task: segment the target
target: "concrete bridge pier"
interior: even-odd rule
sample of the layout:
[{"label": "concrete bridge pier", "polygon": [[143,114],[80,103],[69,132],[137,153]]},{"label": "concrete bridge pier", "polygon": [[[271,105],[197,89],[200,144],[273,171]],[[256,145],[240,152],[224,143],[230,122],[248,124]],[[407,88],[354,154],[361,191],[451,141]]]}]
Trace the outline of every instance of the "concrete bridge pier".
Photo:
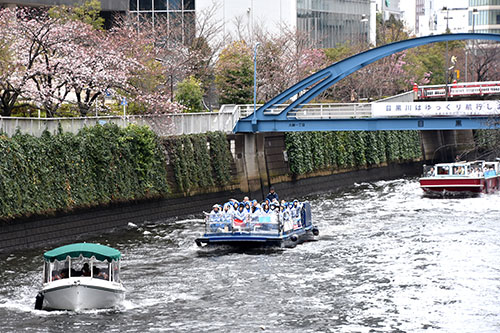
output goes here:
[{"label": "concrete bridge pier", "polygon": [[435,130],[431,131],[421,131],[421,136],[423,149],[424,159],[433,163],[454,161],[457,155],[462,160],[469,159],[470,154],[474,151],[474,142],[472,130]]},{"label": "concrete bridge pier", "polygon": [[242,191],[247,193],[253,198],[258,198],[262,199],[266,195],[269,184],[269,179],[266,165],[265,146],[265,137],[263,133],[258,133],[256,134],[250,133],[244,134],[237,134],[235,140],[236,166],[239,177],[240,187]]}]

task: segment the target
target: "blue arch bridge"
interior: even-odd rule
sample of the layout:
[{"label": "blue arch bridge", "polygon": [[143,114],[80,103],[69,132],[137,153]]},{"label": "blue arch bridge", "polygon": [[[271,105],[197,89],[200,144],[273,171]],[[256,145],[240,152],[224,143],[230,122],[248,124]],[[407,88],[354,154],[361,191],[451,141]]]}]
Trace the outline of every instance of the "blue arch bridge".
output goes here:
[{"label": "blue arch bridge", "polygon": [[[299,82],[281,93],[260,107],[250,115],[238,121],[232,132],[240,133],[278,132],[293,131],[346,131],[407,130],[463,130],[496,128],[500,122],[500,101],[490,101],[486,104],[476,105],[453,102],[430,102],[428,106],[442,111],[433,116],[423,112],[422,106],[415,105],[408,102],[401,102],[399,108],[409,108],[413,111],[404,116],[391,109],[391,105],[372,103],[366,103],[365,107],[357,110],[347,107],[342,110],[325,110],[308,107],[308,103],[321,93],[340,80],[360,69],[382,58],[407,49],[432,43],[459,40],[481,40],[500,41],[500,34],[460,33],[429,36],[401,41],[374,48],[347,58],[321,70]],[[282,104],[291,100],[291,104]],[[467,110],[475,112],[465,112]]]}]

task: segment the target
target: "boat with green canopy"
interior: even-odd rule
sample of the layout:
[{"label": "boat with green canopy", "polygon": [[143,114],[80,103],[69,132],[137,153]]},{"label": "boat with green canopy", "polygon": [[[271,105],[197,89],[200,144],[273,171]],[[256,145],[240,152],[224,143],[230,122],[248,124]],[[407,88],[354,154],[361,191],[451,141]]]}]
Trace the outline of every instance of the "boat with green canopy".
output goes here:
[{"label": "boat with green canopy", "polygon": [[124,299],[125,291],[120,279],[120,267],[121,253],[116,249],[101,244],[85,243],[76,243],[59,247],[44,253],[43,286],[36,298],[35,309],[56,310],[74,310],[113,308],[122,303]]}]

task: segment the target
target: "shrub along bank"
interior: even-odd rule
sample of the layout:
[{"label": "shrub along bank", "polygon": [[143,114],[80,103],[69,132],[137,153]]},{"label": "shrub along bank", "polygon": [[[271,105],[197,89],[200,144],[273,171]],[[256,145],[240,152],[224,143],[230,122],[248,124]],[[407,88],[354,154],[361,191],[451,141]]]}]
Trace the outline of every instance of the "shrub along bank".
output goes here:
[{"label": "shrub along bank", "polygon": [[[189,193],[194,190],[231,185],[231,171],[232,159],[226,135],[220,132],[170,137],[160,139],[147,127],[131,125],[126,128],[120,128],[114,125],[99,125],[82,129],[78,134],[60,133],[52,135],[47,131],[39,138],[28,135],[17,134],[10,138],[0,134],[0,219],[7,220],[17,217],[71,210],[75,208],[88,207],[158,197],[166,197],[171,193]],[[286,133],[285,140],[291,174],[304,175],[318,170],[360,168],[390,162],[407,161],[421,158],[419,133],[410,131],[392,132],[332,132]]]},{"label": "shrub along bank", "polygon": [[7,219],[17,216],[27,216],[33,214],[44,214],[60,210],[68,210],[78,207],[88,207],[122,201],[135,200],[164,195],[168,191],[165,164],[165,155],[155,134],[146,127],[131,125],[126,128],[120,128],[114,125],[106,125],[84,128],[76,135],[68,133],[59,133],[55,135],[46,132],[39,138],[28,135],[17,134],[11,138],[0,134],[0,218]]},{"label": "shrub along bank", "polygon": [[[46,131],[40,138],[29,135],[17,134],[10,138],[0,134],[0,219],[7,220],[15,217],[51,213],[57,211],[66,211],[76,208],[104,205],[115,202],[123,202],[158,197],[164,197],[171,192],[186,192],[195,188],[205,188],[211,186],[221,186],[229,184],[232,159],[225,133],[220,132],[164,138],[160,140],[147,126],[130,125],[125,128],[107,124],[82,129],[77,135],[59,132],[55,136]],[[173,167],[173,175],[167,178],[167,157]]]},{"label": "shrub along bank", "polygon": [[420,137],[418,131],[383,131],[371,132],[345,131],[343,132],[288,132],[285,136],[285,142],[291,174],[300,175],[326,169],[337,169],[362,168],[390,162],[403,162],[422,158]]},{"label": "shrub along bank", "polygon": [[180,192],[186,192],[198,188],[204,188],[216,185],[221,186],[229,184],[231,180],[231,165],[232,159],[226,135],[221,132],[211,132],[204,134],[183,135],[181,136],[164,138],[163,142],[167,150],[173,168],[177,190]]}]

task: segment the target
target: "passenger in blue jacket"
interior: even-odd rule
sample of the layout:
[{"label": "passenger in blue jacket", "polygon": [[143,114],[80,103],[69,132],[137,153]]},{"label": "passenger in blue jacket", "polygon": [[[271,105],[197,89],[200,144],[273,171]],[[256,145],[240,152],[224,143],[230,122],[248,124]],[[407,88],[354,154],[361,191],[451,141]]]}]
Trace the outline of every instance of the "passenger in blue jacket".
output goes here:
[{"label": "passenger in blue jacket", "polygon": [[271,203],[275,198],[278,202],[279,200],[278,194],[275,191],[273,186],[270,187],[270,191],[269,193],[266,197],[266,199],[268,199]]}]

